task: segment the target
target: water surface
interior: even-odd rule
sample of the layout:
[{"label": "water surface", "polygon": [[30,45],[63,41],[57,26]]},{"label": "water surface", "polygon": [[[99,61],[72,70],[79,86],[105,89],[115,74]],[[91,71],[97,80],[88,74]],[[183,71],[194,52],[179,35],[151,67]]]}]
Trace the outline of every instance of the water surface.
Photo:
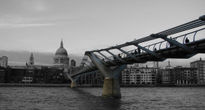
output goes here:
[{"label": "water surface", "polygon": [[102,88],[81,88],[73,89],[65,87],[0,87],[0,110],[205,110],[205,88],[201,87],[188,87],[184,88],[170,87],[158,87],[136,88],[121,88],[122,98],[120,99],[105,98],[101,97]]}]

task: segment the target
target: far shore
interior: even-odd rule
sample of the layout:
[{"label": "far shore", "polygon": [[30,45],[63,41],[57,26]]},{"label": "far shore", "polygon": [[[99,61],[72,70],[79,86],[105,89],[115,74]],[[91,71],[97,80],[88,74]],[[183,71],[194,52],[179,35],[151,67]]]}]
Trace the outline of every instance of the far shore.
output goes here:
[{"label": "far shore", "polygon": [[[69,82],[68,84],[63,83],[65,84],[53,84],[37,83],[0,83],[0,87],[70,87],[70,86]],[[129,87],[205,87],[205,85],[122,85],[120,86],[124,88]],[[80,84],[82,85],[77,85],[77,87],[101,87],[104,85],[96,85],[84,84]]]},{"label": "far shore", "polygon": [[39,84],[31,83],[0,83],[0,87],[70,87],[70,84],[45,84],[37,83]]}]

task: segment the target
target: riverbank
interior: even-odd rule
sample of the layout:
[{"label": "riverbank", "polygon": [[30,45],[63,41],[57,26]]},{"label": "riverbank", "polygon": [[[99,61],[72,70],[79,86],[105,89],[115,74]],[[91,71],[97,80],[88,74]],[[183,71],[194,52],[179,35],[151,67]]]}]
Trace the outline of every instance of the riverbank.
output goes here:
[{"label": "riverbank", "polygon": [[[27,83],[0,83],[0,87],[70,87],[70,84],[39,84],[29,83],[31,84]],[[205,85],[121,85],[121,87],[205,87]],[[79,85],[76,86],[80,87],[86,87],[84,88],[89,87],[101,87],[104,85],[94,85],[86,84],[83,84]]]},{"label": "riverbank", "polygon": [[0,87],[70,87],[70,84],[36,84],[22,83],[0,83]]},{"label": "riverbank", "polygon": [[[40,84],[30,83],[0,83],[0,87],[70,87],[70,84],[42,84],[38,83]],[[86,84],[82,84],[80,85],[76,85],[79,87],[102,87],[102,85],[94,85]]]}]

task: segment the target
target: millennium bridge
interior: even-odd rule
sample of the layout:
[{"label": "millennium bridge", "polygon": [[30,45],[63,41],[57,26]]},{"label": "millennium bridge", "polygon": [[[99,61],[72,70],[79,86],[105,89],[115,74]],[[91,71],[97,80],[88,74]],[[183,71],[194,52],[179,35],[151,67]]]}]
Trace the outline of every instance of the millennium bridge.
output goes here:
[{"label": "millennium bridge", "polygon": [[191,57],[199,53],[205,53],[205,39],[203,35],[205,34],[205,14],[197,19],[177,26],[157,33],[152,33],[148,36],[118,45],[113,46],[106,48],[88,51],[85,52],[82,62],[87,65],[78,68],[76,72],[70,73],[65,70],[66,76],[72,81],[71,86],[72,88],[76,86],[76,80],[83,74],[93,74],[97,69],[101,74],[104,78],[104,82],[103,87],[102,96],[109,96],[117,98],[121,97],[119,81],[119,77],[121,72],[126,66],[127,64],[140,63],[145,63],[149,61],[163,61],[168,58],[177,58],[186,59]]}]

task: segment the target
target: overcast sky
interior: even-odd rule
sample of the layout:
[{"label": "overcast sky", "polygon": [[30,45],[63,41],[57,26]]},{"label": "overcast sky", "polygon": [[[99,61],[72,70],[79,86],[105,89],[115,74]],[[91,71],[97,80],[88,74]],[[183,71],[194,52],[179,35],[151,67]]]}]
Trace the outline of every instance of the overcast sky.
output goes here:
[{"label": "overcast sky", "polygon": [[77,54],[84,54],[84,51],[88,50],[104,48],[110,46],[122,43],[143,37],[172,27],[195,19],[204,14],[205,10],[205,0],[134,0],[0,0],[0,50],[15,50],[20,51],[22,50],[38,52],[55,52],[60,44],[60,40],[63,39],[65,48],[67,49],[68,53]]}]

